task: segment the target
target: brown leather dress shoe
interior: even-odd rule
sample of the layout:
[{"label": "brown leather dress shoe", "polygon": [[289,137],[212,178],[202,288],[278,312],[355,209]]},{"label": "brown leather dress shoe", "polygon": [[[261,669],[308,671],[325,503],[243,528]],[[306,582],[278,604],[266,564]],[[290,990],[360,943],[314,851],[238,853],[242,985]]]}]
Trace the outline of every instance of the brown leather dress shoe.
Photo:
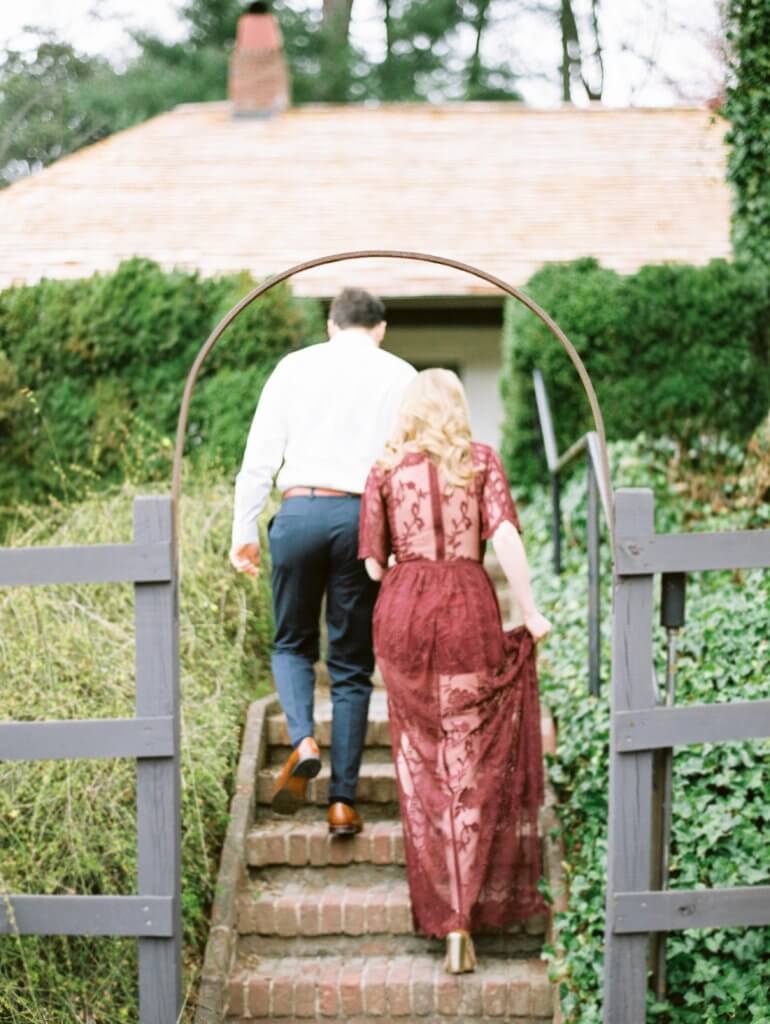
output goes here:
[{"label": "brown leather dress shoe", "polygon": [[362,831],[363,827],[362,818],[354,808],[343,802],[336,802],[329,805],[328,814],[329,831],[332,836],[352,836]]},{"label": "brown leather dress shoe", "polygon": [[305,737],[298,745],[286,761],[277,779],[271,802],[273,811],[283,814],[294,814],[305,800],[308,780],[315,777],[321,769],[320,751],[314,737]]}]

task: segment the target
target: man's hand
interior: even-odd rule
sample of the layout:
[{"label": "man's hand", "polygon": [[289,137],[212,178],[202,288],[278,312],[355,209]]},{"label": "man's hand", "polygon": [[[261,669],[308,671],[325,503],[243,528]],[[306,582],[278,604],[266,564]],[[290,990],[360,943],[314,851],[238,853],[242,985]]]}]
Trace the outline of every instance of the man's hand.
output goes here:
[{"label": "man's hand", "polygon": [[230,562],[237,571],[245,573],[255,578],[258,576],[260,567],[260,546],[256,543],[247,543],[232,548],[230,554]]}]

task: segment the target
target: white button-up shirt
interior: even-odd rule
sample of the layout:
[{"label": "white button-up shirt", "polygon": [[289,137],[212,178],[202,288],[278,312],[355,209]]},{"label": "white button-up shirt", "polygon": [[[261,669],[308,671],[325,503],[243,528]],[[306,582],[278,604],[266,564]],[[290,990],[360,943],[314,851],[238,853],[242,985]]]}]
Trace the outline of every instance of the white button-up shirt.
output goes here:
[{"label": "white button-up shirt", "polygon": [[362,494],[371,465],[378,459],[393,428],[403,392],[416,373],[410,364],[379,347],[365,330],[350,328],[336,332],[330,341],[296,351],[283,358],[265,384],[251,425],[241,469],[236,478],[232,538],[233,548],[249,542],[258,543],[257,519],[265,504],[274,482],[282,492],[293,486],[323,487]]}]

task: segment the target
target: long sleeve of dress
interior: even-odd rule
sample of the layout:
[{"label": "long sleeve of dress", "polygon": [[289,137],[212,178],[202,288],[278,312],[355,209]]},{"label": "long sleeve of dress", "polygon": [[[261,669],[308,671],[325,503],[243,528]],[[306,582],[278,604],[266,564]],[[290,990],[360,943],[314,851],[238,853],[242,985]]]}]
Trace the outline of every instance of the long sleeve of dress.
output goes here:
[{"label": "long sleeve of dress", "polygon": [[389,556],[391,552],[391,541],[385,499],[383,493],[383,475],[380,469],[376,466],[370,471],[362,498],[360,514],[359,539],[359,559],[373,558],[383,567],[387,566]]}]

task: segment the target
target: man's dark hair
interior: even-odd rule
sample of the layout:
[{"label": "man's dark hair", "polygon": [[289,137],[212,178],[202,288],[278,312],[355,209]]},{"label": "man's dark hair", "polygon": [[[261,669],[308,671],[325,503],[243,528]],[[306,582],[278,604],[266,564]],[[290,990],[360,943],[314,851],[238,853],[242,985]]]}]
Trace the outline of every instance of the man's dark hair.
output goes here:
[{"label": "man's dark hair", "polygon": [[357,288],[345,288],[332,301],[328,317],[341,329],[357,326],[369,329],[374,327],[385,319],[385,307],[382,301],[363,289]]}]

